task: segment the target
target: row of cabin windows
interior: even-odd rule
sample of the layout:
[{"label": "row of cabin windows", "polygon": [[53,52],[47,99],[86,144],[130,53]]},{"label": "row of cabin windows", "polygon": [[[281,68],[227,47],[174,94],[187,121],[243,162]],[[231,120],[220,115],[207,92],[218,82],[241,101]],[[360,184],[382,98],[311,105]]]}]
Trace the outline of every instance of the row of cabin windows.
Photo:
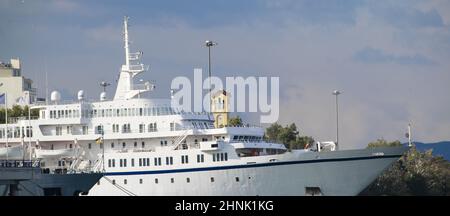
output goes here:
[{"label": "row of cabin windows", "polygon": [[14,138],[29,137],[33,137],[33,129],[31,126],[28,126],[24,127],[14,127],[12,128],[8,127],[8,133],[6,132],[6,128],[1,128],[0,131],[0,139],[2,138],[6,138],[6,134],[8,134],[8,138]]},{"label": "row of cabin windows", "polygon": [[150,158],[139,158],[139,164],[140,168],[142,166],[150,166]]},{"label": "row of cabin windows", "polygon": [[[51,119],[68,118],[80,118],[78,117],[87,118],[94,118],[117,117],[140,116],[150,116],[173,115],[186,114],[186,112],[175,108],[167,107],[153,107],[149,108],[119,108],[111,109],[82,109],[80,114],[80,109],[55,110],[49,110],[49,116]],[[45,119],[45,112],[42,111],[41,118]],[[200,113],[193,113],[196,114],[202,114]]]},{"label": "row of cabin windows", "polygon": [[222,161],[226,161],[228,160],[228,156],[227,153],[214,153],[213,156],[213,161],[215,162]]},{"label": "row of cabin windows", "polygon": [[[51,110],[49,115],[51,119],[68,118],[76,118],[80,117],[80,113],[79,110]],[[45,119],[45,115],[44,115],[41,117]]]},{"label": "row of cabin windows", "polygon": [[175,110],[174,108],[168,107],[153,107],[149,108],[130,108],[108,109],[85,109],[81,111],[81,116],[84,118],[110,117],[118,117],[139,116],[152,116],[169,115],[182,114],[185,112],[183,111]]},{"label": "row of cabin windows", "polygon": [[[118,124],[113,124],[112,127],[112,133],[132,133],[131,125],[132,124],[128,123],[126,124],[122,124],[121,126]],[[144,124],[139,124],[139,133],[152,132],[158,132],[157,123],[149,123],[148,125]],[[56,126],[55,129],[56,131],[55,135],[59,136],[63,135],[63,127],[61,126]],[[101,134],[105,132],[102,127],[103,126],[99,125],[95,127],[95,134]],[[176,130],[180,129],[179,128],[178,124],[174,123],[170,123],[170,129],[171,131]],[[82,126],[82,130],[81,133],[82,135],[86,135],[89,133],[88,126]],[[66,134],[72,134],[73,132],[73,127],[71,126],[66,126]],[[19,132],[14,131],[14,137],[19,137]],[[2,133],[0,128],[0,138],[6,134],[5,132]],[[203,129],[208,129],[206,121],[205,123],[205,127],[200,127]],[[32,131],[26,134],[27,138],[29,133],[32,137]],[[210,126],[211,129],[214,126]],[[11,137],[13,135],[10,135],[10,139]],[[147,131],[146,129],[147,126]],[[11,129],[10,132],[11,134]]]},{"label": "row of cabin windows", "polygon": [[262,141],[262,137],[258,136],[234,136],[233,139],[233,141],[237,141],[252,142],[257,142]]},{"label": "row of cabin windows", "polygon": [[[150,166],[150,158],[139,158],[138,163],[139,167],[146,166]],[[154,165],[157,166],[161,166],[162,164],[162,158],[160,157],[155,157],[154,160]],[[185,164],[189,163],[188,156],[189,155],[182,155],[181,158],[181,164]],[[173,157],[171,156],[165,158],[165,164],[168,165],[173,165]],[[127,159],[119,159],[119,166],[122,167],[127,167]],[[198,154],[197,157],[197,162],[199,163],[203,163],[204,161],[204,154]],[[115,167],[115,159],[109,159],[108,162],[108,167]],[[135,165],[134,159],[131,159],[131,166],[134,167]],[[226,160],[227,159],[226,157],[228,156],[225,156]],[[226,152],[225,155],[227,154]]]},{"label": "row of cabin windows", "polygon": [[[92,148],[92,144],[90,143],[88,143],[88,149],[91,149]],[[122,144],[122,148],[125,148],[126,146],[126,142],[123,142]],[[145,142],[141,142],[141,147],[144,148],[145,146]],[[111,144],[111,148],[114,148],[115,145],[113,141]],[[137,142],[134,142],[134,146],[136,149],[138,145]],[[98,145],[100,146],[100,150],[101,149],[103,148],[103,144]],[[71,147],[69,148],[72,148],[72,145],[70,145]]]},{"label": "row of cabin windows", "polygon": [[[213,183],[215,182],[215,178],[214,177],[210,177],[210,182]],[[158,178],[155,178],[154,181],[155,184],[158,184],[159,182]],[[189,177],[186,178],[186,183],[190,183],[191,181]],[[239,177],[235,177],[235,180],[236,182],[240,182],[240,178]],[[170,181],[171,183],[175,183],[175,179],[174,178],[170,178]],[[144,183],[143,179],[139,179],[139,184],[143,184]],[[123,182],[125,184],[129,183],[128,182],[127,179],[124,179]],[[112,182],[113,185],[117,184],[116,183],[115,179],[113,179]],[[252,177],[248,177],[249,181],[251,178]],[[101,182],[96,183],[99,185],[100,183]]]}]

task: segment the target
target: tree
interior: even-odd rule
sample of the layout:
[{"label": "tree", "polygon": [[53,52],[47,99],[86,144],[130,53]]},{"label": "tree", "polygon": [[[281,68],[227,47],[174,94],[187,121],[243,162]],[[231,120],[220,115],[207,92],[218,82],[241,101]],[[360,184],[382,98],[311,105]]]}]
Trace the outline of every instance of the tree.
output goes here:
[{"label": "tree", "polygon": [[277,123],[274,123],[266,129],[265,135],[265,139],[268,141],[272,142],[276,142],[285,144],[286,148],[291,149],[303,149],[308,144],[312,145],[310,144],[314,143],[314,139],[312,137],[306,136],[300,136],[296,125],[293,123],[284,127],[283,127]]},{"label": "tree", "polygon": [[[28,106],[24,106],[24,107],[18,105],[14,105],[13,107],[8,109],[8,120],[9,118],[24,117],[28,117],[28,111],[29,107]],[[0,123],[3,124],[5,123],[5,108],[0,108]],[[30,115],[33,117],[39,116],[39,110],[35,109],[32,109]]]},{"label": "tree", "polygon": [[[360,194],[362,195],[446,195],[450,195],[450,162],[441,157],[432,156],[432,150],[421,152],[414,147],[412,147],[405,155],[400,158],[398,162],[394,163],[390,169],[389,169],[380,176]],[[369,144],[371,148],[393,146],[399,145],[399,141],[389,142],[381,139]]]},{"label": "tree", "polygon": [[276,142],[280,140],[278,140],[278,136],[283,128],[283,127],[277,123],[273,123],[272,125],[267,128],[266,129],[265,136],[266,140],[273,142]]},{"label": "tree", "polygon": [[400,146],[402,145],[400,141],[397,140],[392,142],[389,142],[382,138],[380,139],[376,139],[378,140],[374,142],[370,142],[367,147],[368,148],[385,147],[391,147]]},{"label": "tree", "polygon": [[235,116],[237,117],[231,118],[229,120],[229,125],[232,126],[236,126],[234,127],[239,126],[243,126],[242,120],[239,116]]}]

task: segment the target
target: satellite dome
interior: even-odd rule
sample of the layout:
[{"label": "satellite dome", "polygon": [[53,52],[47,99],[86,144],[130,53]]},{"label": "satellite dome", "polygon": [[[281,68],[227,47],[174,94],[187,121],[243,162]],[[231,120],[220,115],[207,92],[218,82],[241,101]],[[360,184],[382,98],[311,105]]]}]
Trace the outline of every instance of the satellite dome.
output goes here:
[{"label": "satellite dome", "polygon": [[56,102],[60,101],[61,100],[61,96],[59,92],[57,91],[52,91],[51,94],[51,101]]},{"label": "satellite dome", "polygon": [[79,93],[78,94],[77,97],[78,95],[78,100],[81,100],[79,101],[84,100],[84,92],[85,91],[81,90],[77,92]]},{"label": "satellite dome", "polygon": [[101,101],[105,101],[106,99],[106,92],[102,92],[100,95],[100,99]]}]

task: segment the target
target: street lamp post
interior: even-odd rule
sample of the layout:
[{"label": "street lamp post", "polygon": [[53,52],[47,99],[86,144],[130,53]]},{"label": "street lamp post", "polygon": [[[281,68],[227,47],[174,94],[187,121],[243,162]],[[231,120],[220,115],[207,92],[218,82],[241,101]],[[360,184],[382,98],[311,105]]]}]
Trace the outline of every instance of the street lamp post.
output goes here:
[{"label": "street lamp post", "polygon": [[217,45],[218,45],[218,43],[211,41],[207,40],[205,43],[205,46],[208,47],[208,69],[209,83],[210,101],[210,105],[209,110],[211,114],[212,104],[212,97],[211,80],[211,47]]},{"label": "street lamp post", "polygon": [[336,101],[336,146],[340,145],[339,144],[339,123],[338,106],[338,95],[342,93],[341,92],[337,90],[334,90],[332,94],[336,96],[335,99],[336,97],[335,103]]}]

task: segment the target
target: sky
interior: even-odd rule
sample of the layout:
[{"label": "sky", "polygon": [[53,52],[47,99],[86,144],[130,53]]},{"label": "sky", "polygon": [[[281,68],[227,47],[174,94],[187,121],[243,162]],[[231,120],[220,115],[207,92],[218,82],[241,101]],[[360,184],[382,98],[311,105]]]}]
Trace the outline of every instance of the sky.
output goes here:
[{"label": "sky", "polygon": [[[171,80],[177,76],[193,76],[193,68],[202,68],[206,71],[208,62],[207,51],[202,45],[206,39],[217,41],[219,45],[212,49],[213,74],[220,77],[233,76],[280,76],[280,114],[279,123],[283,125],[294,123],[298,126],[301,135],[313,136],[317,141],[335,140],[335,99],[331,92],[336,88],[344,92],[339,96],[340,144],[341,149],[364,148],[369,142],[381,138],[406,142],[405,134],[408,123],[412,124],[413,140],[425,142],[435,142],[450,139],[450,0],[341,0],[246,0],[189,1],[179,0],[152,1],[36,0],[1,0],[0,5],[0,61],[7,61],[13,57],[19,57],[22,62],[24,76],[33,79],[41,97],[45,97],[45,71],[48,75],[49,90],[59,90],[66,99],[75,98],[78,90],[83,89],[89,98],[97,98],[102,89],[98,84],[104,80],[114,84],[120,68],[124,61],[122,37],[122,16],[130,16],[131,49],[144,51],[143,62],[150,65],[150,70],[140,78],[156,82],[156,89],[148,96],[156,98],[169,97]],[[241,114],[246,122],[256,123],[260,117],[254,114]]]}]

